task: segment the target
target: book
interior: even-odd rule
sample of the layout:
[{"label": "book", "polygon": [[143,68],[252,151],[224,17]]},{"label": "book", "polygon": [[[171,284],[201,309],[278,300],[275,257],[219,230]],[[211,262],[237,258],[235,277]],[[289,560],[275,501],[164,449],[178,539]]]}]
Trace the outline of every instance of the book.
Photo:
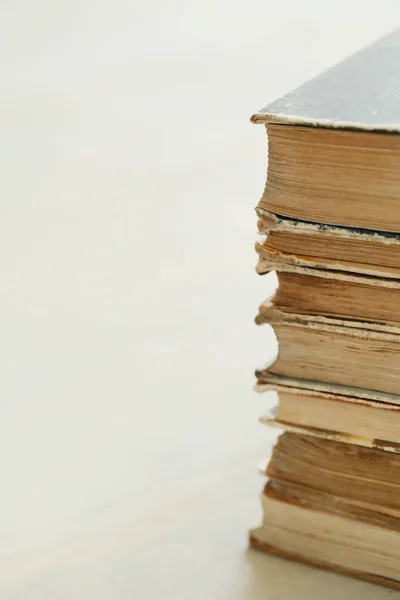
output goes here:
[{"label": "book", "polygon": [[342,62],[278,100],[267,106],[252,117],[253,122],[266,125],[268,137],[268,175],[264,192],[258,208],[283,216],[314,222],[392,232],[400,232],[400,136],[400,106],[397,100],[400,90],[398,65],[400,61],[400,32],[396,31]]},{"label": "book", "polygon": [[393,454],[376,449],[365,448],[292,433],[285,433],[279,437],[267,469],[269,480],[262,494],[264,517],[262,526],[251,531],[250,543],[258,548],[342,572],[342,568],[354,576],[400,588],[400,502],[398,477],[400,473],[400,454]]},{"label": "book", "polygon": [[275,270],[279,284],[273,296],[260,305],[255,323],[272,325],[278,344],[277,358],[257,372],[256,392],[277,394],[277,405],[260,421],[283,431],[263,472],[269,478],[262,493],[263,524],[250,532],[250,543],[253,548],[400,589],[400,275],[400,68],[400,31],[396,31],[274,102],[252,117],[253,122],[265,124],[268,137],[268,170],[265,190],[256,210],[259,234],[257,271],[261,276]]},{"label": "book", "polygon": [[261,241],[256,243],[256,249],[259,255],[258,273],[263,274],[274,268],[274,263],[290,266],[299,266],[323,268],[340,272],[356,273],[388,278],[397,278],[400,267],[400,234],[391,232],[373,231],[325,225],[287,218],[257,209],[259,217],[258,228],[262,237]]},{"label": "book", "polygon": [[275,263],[279,285],[273,296],[261,304],[256,319],[257,324],[269,323],[273,320],[290,319],[295,314],[304,320],[319,320],[323,322],[339,323],[351,327],[362,322],[362,327],[400,332],[400,281],[391,279],[374,278],[345,274],[340,276],[334,271],[303,268],[294,269],[289,265],[282,265]]},{"label": "book", "polygon": [[273,327],[279,346],[278,358],[267,368],[271,373],[304,379],[363,388],[400,395],[399,363],[400,359],[400,334],[364,329],[360,323],[353,323],[352,327],[322,323],[316,320],[305,323],[297,322],[295,317],[288,315],[284,320],[276,321],[271,318],[270,323]]},{"label": "book", "polygon": [[250,543],[252,547],[273,554],[389,587],[400,589],[400,540],[399,519],[391,519],[396,524],[390,527],[388,518],[385,525],[379,525],[378,519],[371,516],[355,516],[350,507],[347,511],[345,502],[340,513],[338,505],[333,512],[330,505],[334,499],[330,494],[321,495],[327,502],[301,501],[294,497],[276,490],[270,485],[261,496],[264,516],[263,525],[250,533]]},{"label": "book", "polygon": [[391,396],[379,401],[330,392],[325,392],[301,388],[270,385],[268,389],[277,391],[279,400],[275,407],[265,415],[261,417],[261,421],[269,425],[285,430],[372,448],[384,449],[391,452],[400,453],[400,396]]},{"label": "book", "polygon": [[[363,447],[301,434],[286,432],[279,437],[266,471],[270,480],[294,484],[331,494],[336,498],[346,498],[348,503],[367,508],[385,515],[400,517],[400,454],[387,452],[380,449]],[[318,471],[318,478],[314,475]]]}]

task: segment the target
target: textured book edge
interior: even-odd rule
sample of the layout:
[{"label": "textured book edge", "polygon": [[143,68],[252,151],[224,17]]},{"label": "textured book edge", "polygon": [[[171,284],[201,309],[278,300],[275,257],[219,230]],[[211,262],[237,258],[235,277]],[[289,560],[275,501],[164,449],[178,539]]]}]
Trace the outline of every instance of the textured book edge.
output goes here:
[{"label": "textured book edge", "polygon": [[334,395],[345,396],[395,404],[400,404],[400,396],[385,392],[372,391],[367,389],[328,383],[279,375],[270,372],[268,367],[255,371],[258,381],[255,387],[255,392],[262,393],[269,391],[278,391],[282,388],[282,392],[286,388],[295,388],[306,391],[312,391],[316,393],[322,392]]},{"label": "textured book edge", "polygon": [[319,428],[300,425],[279,420],[265,414],[260,420],[263,424],[282,430],[302,435],[306,435],[323,439],[379,450],[396,454],[400,454],[400,444],[383,440],[373,438],[369,438],[336,431],[327,430]]},{"label": "textured book edge", "polygon": [[337,225],[331,225],[306,221],[275,214],[260,207],[255,208],[259,220],[258,227],[260,233],[267,234],[271,231],[283,231],[293,233],[299,232],[313,235],[325,232],[330,233],[344,240],[352,239],[357,241],[361,240],[367,242],[377,242],[391,246],[400,244],[400,233],[385,231],[379,231],[369,230],[351,227],[345,227]]},{"label": "textured book edge", "polygon": [[285,324],[303,326],[310,326],[314,325],[316,329],[319,323],[321,329],[332,328],[340,328],[343,333],[346,328],[357,330],[368,330],[372,332],[379,332],[383,334],[400,334],[400,323],[390,322],[379,322],[371,320],[356,321],[349,319],[316,315],[301,314],[292,312],[287,312],[283,310],[269,301],[267,301],[259,307],[259,312],[255,319],[256,324],[261,325],[267,324],[271,325],[278,324]]},{"label": "textured book edge", "polygon": [[347,281],[352,273],[363,275],[372,276],[380,280],[375,284],[390,287],[398,287],[394,280],[399,279],[399,269],[376,265],[369,265],[360,263],[341,261],[326,258],[316,257],[311,257],[286,253],[270,248],[265,244],[261,244],[257,242],[255,248],[259,256],[256,272],[261,275],[267,274],[272,271],[280,271],[306,274],[340,280],[346,278],[342,273],[347,274]]},{"label": "textured book edge", "polygon": [[306,316],[307,318],[303,320],[304,315],[297,315],[294,313],[284,313],[272,307],[271,311],[264,311],[265,322],[273,326],[278,326],[282,325],[297,328],[321,331],[328,333],[337,334],[349,337],[368,340],[384,340],[396,342],[400,345],[400,337],[399,328],[388,325],[378,330],[378,328],[365,328],[365,322],[348,320],[334,319],[316,316]]}]

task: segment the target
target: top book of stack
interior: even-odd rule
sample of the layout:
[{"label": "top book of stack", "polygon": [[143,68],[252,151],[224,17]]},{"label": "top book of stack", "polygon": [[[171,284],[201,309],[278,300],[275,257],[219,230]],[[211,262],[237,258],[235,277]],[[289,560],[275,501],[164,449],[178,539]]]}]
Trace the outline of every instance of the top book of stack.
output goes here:
[{"label": "top book of stack", "polygon": [[[252,122],[266,124],[269,145],[268,176],[264,193],[258,205],[257,213],[264,228],[271,222],[270,213],[302,223],[316,223],[353,229],[348,234],[371,230],[383,232],[382,239],[392,239],[390,235],[385,237],[385,232],[400,234],[400,119],[400,32],[396,31],[368,48],[354,55],[266,107],[252,117]],[[400,236],[394,235],[396,242]]]}]

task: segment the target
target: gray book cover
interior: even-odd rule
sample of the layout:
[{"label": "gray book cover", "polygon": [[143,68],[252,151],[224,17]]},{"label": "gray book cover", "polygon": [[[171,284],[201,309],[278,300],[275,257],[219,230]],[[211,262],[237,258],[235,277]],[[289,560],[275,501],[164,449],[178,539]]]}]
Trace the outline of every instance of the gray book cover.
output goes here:
[{"label": "gray book cover", "polygon": [[339,128],[347,128],[371,131],[400,132],[400,30],[397,30],[341,62],[277,100],[268,105],[251,117],[253,123],[273,123],[292,124]]}]

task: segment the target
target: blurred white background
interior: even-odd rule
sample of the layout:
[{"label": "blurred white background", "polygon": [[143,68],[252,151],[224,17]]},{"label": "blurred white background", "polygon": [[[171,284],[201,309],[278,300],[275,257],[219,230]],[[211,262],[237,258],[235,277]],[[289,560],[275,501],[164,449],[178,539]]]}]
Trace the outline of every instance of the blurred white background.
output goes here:
[{"label": "blurred white background", "polygon": [[263,483],[255,464],[268,453],[272,434],[256,422],[268,400],[252,393],[254,368],[268,361],[276,347],[271,331],[252,325],[257,306],[271,291],[274,279],[255,276],[255,206],[263,188],[266,168],[266,137],[263,128],[249,125],[250,113],[400,24],[399,2],[225,1],[194,1],[4,0],[0,8],[1,58],[1,184],[0,255],[1,282],[0,471],[0,597],[4,600],[88,599],[254,600],[258,598],[387,598],[389,591],[246,551],[247,529],[260,521],[259,494]]}]

